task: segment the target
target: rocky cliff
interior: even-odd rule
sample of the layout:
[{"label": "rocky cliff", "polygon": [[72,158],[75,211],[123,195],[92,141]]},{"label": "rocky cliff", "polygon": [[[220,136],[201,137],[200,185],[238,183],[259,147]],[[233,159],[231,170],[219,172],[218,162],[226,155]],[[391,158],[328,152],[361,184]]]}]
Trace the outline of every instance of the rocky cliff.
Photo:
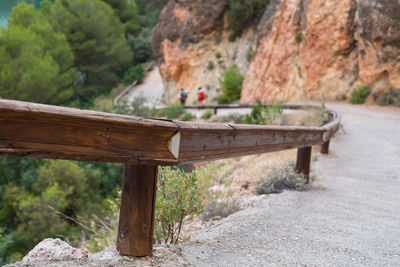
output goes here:
[{"label": "rocky cliff", "polygon": [[[242,37],[233,42],[228,41],[230,33],[227,17],[228,0],[171,0],[161,13],[160,22],[154,30],[152,46],[167,90],[166,98],[173,103],[180,88],[191,91],[188,102],[194,102],[196,87],[203,86],[209,88],[207,101],[212,102],[219,93],[219,84],[223,71],[235,62],[246,77],[243,86],[241,102],[246,103],[260,100],[267,102],[326,98],[330,101],[349,94],[354,88],[361,84],[368,84],[374,92],[382,93],[391,87],[400,88],[400,0],[271,0],[265,10],[263,17],[243,33]],[[247,56],[252,50],[257,51],[249,63]]]}]

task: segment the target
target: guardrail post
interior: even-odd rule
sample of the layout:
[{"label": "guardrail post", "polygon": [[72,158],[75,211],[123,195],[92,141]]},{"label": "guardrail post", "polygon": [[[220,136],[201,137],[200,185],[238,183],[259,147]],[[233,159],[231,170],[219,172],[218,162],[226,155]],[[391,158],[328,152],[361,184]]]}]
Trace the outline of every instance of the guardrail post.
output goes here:
[{"label": "guardrail post", "polygon": [[218,108],[216,107],[214,107],[214,115],[217,115],[217,112]]},{"label": "guardrail post", "polygon": [[153,242],[154,216],[156,196],[156,187],[158,170],[158,166],[136,165],[125,164],[122,186],[121,204],[119,222],[117,242],[117,249],[121,255],[136,256],[146,256],[152,254]]},{"label": "guardrail post", "polygon": [[328,141],[324,143],[321,147],[320,153],[321,152],[323,154],[329,154],[329,148],[330,140],[328,140]]},{"label": "guardrail post", "polygon": [[309,180],[309,174],[310,170],[311,154],[312,148],[310,145],[309,147],[305,147],[301,148],[298,149],[297,154],[296,171],[299,173],[303,174],[307,181],[308,184]]}]

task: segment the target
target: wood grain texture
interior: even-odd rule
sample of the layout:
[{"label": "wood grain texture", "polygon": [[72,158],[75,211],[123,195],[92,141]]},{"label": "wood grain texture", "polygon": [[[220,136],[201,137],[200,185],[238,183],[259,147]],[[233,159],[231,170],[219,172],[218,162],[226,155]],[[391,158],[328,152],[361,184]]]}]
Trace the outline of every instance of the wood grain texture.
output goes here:
[{"label": "wood grain texture", "polygon": [[308,184],[309,180],[310,166],[311,160],[311,156],[312,148],[310,145],[309,147],[305,147],[299,148],[297,154],[296,171],[299,173],[303,174],[307,181]]},{"label": "wood grain texture", "polygon": [[8,155],[92,161],[119,162],[124,163],[140,163],[151,164],[156,163],[173,164],[178,161],[168,148],[171,138],[180,131],[174,123],[166,121],[149,119],[90,111],[13,101],[0,100],[0,153]]},{"label": "wood grain texture", "polygon": [[121,255],[136,256],[146,256],[152,254],[153,242],[154,216],[156,196],[157,171],[157,166],[130,165],[126,164],[124,170],[120,212],[118,232],[117,243],[117,249]]},{"label": "wood grain texture", "polygon": [[[335,111],[329,111],[331,119],[328,123],[320,127],[273,126],[184,122],[141,118],[128,116],[60,107],[6,100],[0,100],[0,154],[5,155],[92,161],[117,162],[130,164],[165,165],[172,165],[183,162],[203,161],[290,149],[322,144],[329,140],[339,129],[340,118]],[[292,106],[290,108],[300,108],[304,106]]]},{"label": "wood grain texture", "polygon": [[181,122],[175,122],[181,128],[181,142],[179,162],[202,161],[254,154],[270,152],[308,146],[319,144],[323,142],[323,136],[324,130],[317,127],[292,127],[270,126],[250,125],[208,124]]}]

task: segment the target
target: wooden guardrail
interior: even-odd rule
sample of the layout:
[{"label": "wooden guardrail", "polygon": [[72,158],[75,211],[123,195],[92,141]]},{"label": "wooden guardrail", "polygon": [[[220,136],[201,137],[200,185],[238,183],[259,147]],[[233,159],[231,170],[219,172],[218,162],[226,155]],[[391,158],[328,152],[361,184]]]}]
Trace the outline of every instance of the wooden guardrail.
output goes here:
[{"label": "wooden guardrail", "polygon": [[[339,128],[340,118],[335,111],[329,111],[330,121],[319,127],[270,126],[185,122],[171,120],[147,119],[137,117],[60,107],[9,100],[0,100],[0,155],[108,162],[125,163],[122,191],[117,248],[122,255],[143,256],[152,254],[154,212],[157,172],[158,165],[174,165],[185,162],[202,161],[298,148],[298,155],[296,169],[308,177],[310,165],[311,149],[312,145],[322,145],[321,153],[328,153],[330,139]],[[283,108],[299,109],[303,106],[290,105]]]}]

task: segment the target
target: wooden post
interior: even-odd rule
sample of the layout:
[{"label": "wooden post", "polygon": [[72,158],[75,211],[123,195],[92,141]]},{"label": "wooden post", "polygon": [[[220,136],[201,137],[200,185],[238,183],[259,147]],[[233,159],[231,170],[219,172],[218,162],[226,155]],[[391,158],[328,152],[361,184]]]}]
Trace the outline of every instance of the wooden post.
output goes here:
[{"label": "wooden post", "polygon": [[296,171],[299,173],[303,174],[307,180],[307,184],[309,181],[309,175],[310,169],[311,155],[312,147],[310,146],[308,147],[299,148],[297,154]]},{"label": "wooden post", "polygon": [[154,216],[156,196],[157,170],[158,166],[134,165],[125,164],[124,169],[120,212],[117,243],[117,249],[121,255],[136,256],[146,256],[152,254],[153,242]]},{"label": "wooden post", "polygon": [[214,108],[214,115],[217,115],[217,109],[219,108],[215,107]]},{"label": "wooden post", "polygon": [[329,154],[329,148],[330,140],[328,140],[328,141],[324,143],[321,147],[320,153],[321,152],[323,154]]}]

